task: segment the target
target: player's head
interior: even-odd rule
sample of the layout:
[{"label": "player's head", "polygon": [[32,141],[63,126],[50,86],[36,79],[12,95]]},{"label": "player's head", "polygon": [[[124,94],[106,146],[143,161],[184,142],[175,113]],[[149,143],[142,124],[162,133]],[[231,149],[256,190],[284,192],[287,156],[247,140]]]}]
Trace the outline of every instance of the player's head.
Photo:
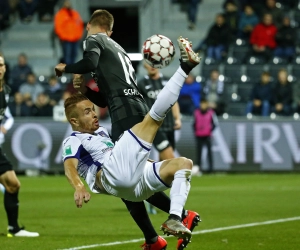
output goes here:
[{"label": "player's head", "polygon": [[153,77],[157,75],[158,73],[159,75],[159,69],[151,67],[149,64],[144,61],[144,63],[143,63],[145,70],[146,68],[147,74],[150,76],[148,77]]},{"label": "player's head", "polygon": [[67,119],[71,125],[73,129],[73,130],[85,133],[92,133],[99,128],[99,124],[97,114],[96,115],[94,104],[81,94],[74,94],[65,100],[64,106],[65,108],[65,112]]},{"label": "player's head", "polygon": [[202,98],[200,102],[200,109],[203,110],[207,110],[208,108],[208,103],[207,99],[203,98]]},{"label": "player's head", "polygon": [[4,57],[0,52],[0,80],[1,82],[4,78],[5,73],[6,71],[6,69]]},{"label": "player's head", "polygon": [[114,22],[114,19],[112,15],[108,11],[101,9],[94,11],[87,25],[87,31],[88,31],[92,28],[96,27],[101,29],[102,30],[109,36],[112,34],[112,30]]}]

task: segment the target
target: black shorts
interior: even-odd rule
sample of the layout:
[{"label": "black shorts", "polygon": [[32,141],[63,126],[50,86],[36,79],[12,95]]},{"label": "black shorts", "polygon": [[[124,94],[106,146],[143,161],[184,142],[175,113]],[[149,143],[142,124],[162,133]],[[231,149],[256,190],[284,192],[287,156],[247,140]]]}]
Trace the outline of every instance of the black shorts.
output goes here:
[{"label": "black shorts", "polygon": [[0,175],[1,175],[8,171],[13,170],[13,167],[9,160],[8,160],[2,150],[2,148],[0,148]]},{"label": "black shorts", "polygon": [[118,140],[118,139],[123,133],[125,131],[132,128],[132,127],[138,123],[142,122],[144,118],[143,116],[132,116],[118,121],[112,124],[111,137],[113,141],[114,142]]},{"label": "black shorts", "polygon": [[160,152],[161,152],[167,148],[171,146],[172,146],[173,149],[175,149],[175,139],[174,130],[172,131],[164,131],[158,130],[155,138],[153,142],[153,146]]}]

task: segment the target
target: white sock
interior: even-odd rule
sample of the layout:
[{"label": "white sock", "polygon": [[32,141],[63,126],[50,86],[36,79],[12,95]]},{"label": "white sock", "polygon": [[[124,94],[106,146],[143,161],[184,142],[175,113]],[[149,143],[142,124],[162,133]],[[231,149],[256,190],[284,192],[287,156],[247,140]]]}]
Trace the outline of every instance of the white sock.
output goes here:
[{"label": "white sock", "polygon": [[179,67],[175,73],[166,84],[159,94],[158,94],[157,98],[155,102],[151,108],[149,113],[152,118],[157,121],[161,121],[165,118],[166,114],[176,102],[180,93],[182,87],[187,76],[185,72]]},{"label": "white sock", "polygon": [[182,211],[187,199],[190,190],[191,170],[187,169],[182,169],[184,170],[179,170],[175,173],[174,178],[170,192],[171,205],[169,214],[174,214],[179,216],[180,218],[182,215]]}]

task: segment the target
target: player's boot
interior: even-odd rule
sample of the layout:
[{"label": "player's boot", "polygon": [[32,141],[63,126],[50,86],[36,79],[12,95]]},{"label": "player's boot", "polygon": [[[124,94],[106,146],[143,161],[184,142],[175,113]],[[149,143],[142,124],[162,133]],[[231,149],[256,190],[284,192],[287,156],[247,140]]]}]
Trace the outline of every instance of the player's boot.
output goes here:
[{"label": "player's boot", "polygon": [[192,47],[192,43],[186,39],[181,36],[177,39],[177,40],[180,50],[181,57],[180,62],[181,60],[181,64],[187,64],[189,67],[191,69],[198,65],[200,63],[201,59],[198,55],[198,54],[193,51]]},{"label": "player's boot", "polygon": [[172,235],[178,238],[179,239],[184,239],[189,241],[191,237],[191,231],[183,225],[181,221],[173,219],[168,219],[162,224],[160,229],[162,230],[164,234],[171,235]]},{"label": "player's boot", "polygon": [[[188,210],[186,210],[187,214],[185,218],[183,219],[182,224],[186,227],[192,232],[194,229],[198,224],[201,220],[199,214],[196,212]],[[177,246],[177,250],[182,250],[187,247],[187,246],[190,241],[188,240],[183,239],[179,239],[178,242]]]},{"label": "player's boot", "polygon": [[163,238],[160,236],[158,236],[158,238],[156,242],[152,244],[147,244],[145,243],[140,247],[144,250],[166,250],[167,248],[167,241]]},{"label": "player's boot", "polygon": [[7,237],[38,237],[39,235],[39,233],[35,232],[30,232],[24,229],[24,227],[20,228],[19,230],[15,232],[8,229]]}]

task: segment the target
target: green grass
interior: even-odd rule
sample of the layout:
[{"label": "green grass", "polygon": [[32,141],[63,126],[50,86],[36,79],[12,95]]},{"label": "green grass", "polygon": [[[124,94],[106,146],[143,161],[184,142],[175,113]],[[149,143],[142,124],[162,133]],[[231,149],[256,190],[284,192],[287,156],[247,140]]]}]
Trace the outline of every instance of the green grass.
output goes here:
[{"label": "green grass", "polygon": [[[81,209],[76,208],[73,199],[73,191],[64,176],[55,177],[20,177],[22,185],[20,195],[20,223],[25,225],[28,230],[37,231],[42,235],[37,238],[6,238],[6,218],[3,205],[0,210],[0,250],[50,250],[136,239],[142,238],[142,234],[132,220],[120,199],[114,197],[101,195],[93,195],[89,203],[84,205]],[[194,231],[206,230],[217,228],[300,216],[300,174],[249,174],[247,175],[217,175],[197,177],[193,177],[191,191],[186,207],[200,213],[202,221]],[[195,234],[188,249],[215,250],[300,250],[300,220],[294,221],[214,232]],[[139,249],[143,241],[133,243],[110,246],[97,247],[92,249],[126,250]],[[160,212],[156,215],[150,215],[153,223],[158,232],[160,225],[167,217],[166,213]],[[168,237],[168,249],[176,249],[176,238]]]}]

